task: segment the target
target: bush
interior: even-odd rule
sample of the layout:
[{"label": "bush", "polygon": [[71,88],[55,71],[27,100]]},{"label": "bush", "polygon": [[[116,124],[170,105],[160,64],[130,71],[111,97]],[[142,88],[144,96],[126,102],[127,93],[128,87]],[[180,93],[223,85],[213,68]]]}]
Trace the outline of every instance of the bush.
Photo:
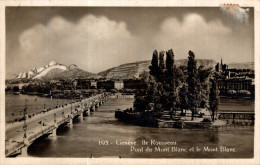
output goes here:
[{"label": "bush", "polygon": [[212,122],[212,119],[208,117],[207,118],[203,118],[202,122]]},{"label": "bush", "polygon": [[19,87],[18,86],[14,86],[13,89],[14,92],[19,92]]},{"label": "bush", "polygon": [[110,92],[113,93],[117,93],[119,91],[116,89],[110,89]]}]

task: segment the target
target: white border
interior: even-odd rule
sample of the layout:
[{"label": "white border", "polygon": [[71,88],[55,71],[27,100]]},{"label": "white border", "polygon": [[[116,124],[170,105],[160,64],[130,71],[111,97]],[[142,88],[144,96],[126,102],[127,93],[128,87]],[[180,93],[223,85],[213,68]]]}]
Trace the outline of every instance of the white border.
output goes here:
[{"label": "white border", "polygon": [[[248,164],[256,165],[260,164],[260,128],[259,130],[260,122],[260,116],[259,112],[260,106],[259,98],[260,88],[259,89],[260,77],[259,73],[260,67],[260,20],[260,0],[188,0],[157,0],[142,0],[144,1],[136,0],[78,0],[80,1],[72,0],[0,0],[0,68],[0,87],[1,91],[0,96],[0,164],[141,164],[166,164],[183,165],[220,164],[227,164],[231,165],[240,164]],[[4,154],[5,130],[5,109],[5,95],[4,91],[5,83],[5,6],[76,6],[133,6],[131,7],[138,6],[163,7],[167,6],[178,7],[216,7],[222,4],[228,4],[226,3],[235,4],[245,7],[254,7],[255,27],[255,71],[255,85],[256,89],[255,94],[255,113],[256,123],[255,121],[254,155],[254,159],[135,159],[137,158],[129,159],[120,159],[88,158],[5,158]]]}]

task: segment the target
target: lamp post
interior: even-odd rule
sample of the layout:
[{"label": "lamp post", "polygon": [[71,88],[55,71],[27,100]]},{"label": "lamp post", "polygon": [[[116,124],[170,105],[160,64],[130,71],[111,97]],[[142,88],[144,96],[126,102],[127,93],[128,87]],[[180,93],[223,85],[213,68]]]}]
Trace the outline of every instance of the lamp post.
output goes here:
[{"label": "lamp post", "polygon": [[54,115],[54,123],[56,123],[56,112]]},{"label": "lamp post", "polygon": [[65,118],[64,109],[62,113],[63,118]]},{"label": "lamp post", "polygon": [[41,125],[41,130],[43,133],[43,120],[42,120],[39,122],[37,123]]},{"label": "lamp post", "polygon": [[27,133],[26,131],[28,127],[26,122],[27,114],[27,102],[30,100],[26,99],[25,98],[25,102],[24,115],[24,125],[23,126],[24,134],[23,139],[24,137],[24,142],[27,146],[28,145],[27,142],[28,144]]},{"label": "lamp post", "polygon": [[81,107],[83,111],[83,104],[81,100]]},{"label": "lamp post", "polygon": [[24,138],[27,138],[27,133],[26,132],[27,128],[26,117],[27,112],[27,108],[25,106],[24,111],[24,123],[23,127],[24,133]]},{"label": "lamp post", "polygon": [[71,105],[71,115],[72,113],[72,103],[73,99],[72,98]]}]

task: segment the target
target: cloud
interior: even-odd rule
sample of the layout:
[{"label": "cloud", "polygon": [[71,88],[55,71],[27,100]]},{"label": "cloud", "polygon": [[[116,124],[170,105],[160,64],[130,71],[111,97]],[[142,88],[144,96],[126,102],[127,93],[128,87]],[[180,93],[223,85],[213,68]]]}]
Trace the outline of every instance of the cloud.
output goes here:
[{"label": "cloud", "polygon": [[[28,70],[34,67],[44,66],[53,60],[66,65],[75,64],[87,71],[96,73],[124,63],[132,62],[150,59],[154,49],[161,50],[173,49],[176,59],[186,59],[188,55],[188,50],[194,50],[196,58],[213,59],[219,61],[221,56],[225,59],[236,59],[235,55],[241,52],[231,53],[239,46],[232,38],[232,30],[222,24],[220,20],[216,19],[209,21],[205,21],[201,15],[193,13],[184,16],[183,20],[179,20],[174,17],[170,17],[163,20],[158,31],[147,33],[147,36],[135,36],[128,30],[126,22],[118,22],[103,16],[99,17],[90,14],[84,16],[76,22],[71,22],[60,16],[53,17],[46,25],[42,24],[38,24],[24,31],[19,37],[19,49],[15,52],[19,52],[17,58],[12,64],[19,67],[20,72]],[[140,29],[144,31],[147,29]],[[244,54],[247,52],[242,52]]]},{"label": "cloud", "polygon": [[73,23],[59,16],[52,18],[46,25],[38,24],[27,30],[22,33],[19,38],[20,47],[19,50],[21,60],[26,59],[33,65],[39,66],[48,64],[49,61],[53,60],[67,65],[75,63],[77,65],[81,68],[91,72],[98,72],[120,64],[126,62],[130,62],[138,60],[138,51],[139,39],[131,34],[128,30],[126,24],[123,22],[118,22],[110,20],[106,17],[97,17],[93,15],[86,15],[75,23]]},{"label": "cloud", "polygon": [[176,59],[180,59],[187,58],[189,49],[195,52],[196,58],[212,59],[219,60],[219,56],[225,52],[227,47],[227,41],[228,43],[227,37],[232,31],[228,28],[223,25],[221,21],[217,19],[206,22],[202,16],[192,13],[194,14],[189,14],[185,16],[182,21],[179,20],[174,17],[169,18],[165,19],[161,25],[160,30],[154,39],[153,43],[155,47],[159,50],[167,50],[172,48],[175,53]]},{"label": "cloud", "polygon": [[237,5],[229,4],[223,4],[225,5],[220,5],[220,10],[225,14],[230,17],[231,17],[236,20],[242,23],[248,23],[249,16],[248,11],[249,13],[249,8],[245,9],[244,9]]}]

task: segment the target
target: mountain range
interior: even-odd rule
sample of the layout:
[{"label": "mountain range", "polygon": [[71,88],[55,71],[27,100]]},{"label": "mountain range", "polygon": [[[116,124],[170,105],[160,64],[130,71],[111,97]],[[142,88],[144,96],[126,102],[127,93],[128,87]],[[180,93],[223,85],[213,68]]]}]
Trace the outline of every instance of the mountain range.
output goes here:
[{"label": "mountain range", "polygon": [[[43,67],[36,68],[36,67],[27,72],[23,72],[19,73],[16,79],[28,79],[49,80],[53,80],[64,79],[73,78],[71,79],[80,78],[102,78],[121,79],[138,78],[141,73],[149,70],[149,66],[151,65],[151,60],[141,61],[119,65],[119,66],[108,69],[97,74],[85,71],[79,68],[75,65],[65,66],[67,65],[60,64],[54,61],[52,61],[47,65]],[[197,63],[197,67],[201,65],[207,68],[214,68],[217,62],[211,59],[196,59]],[[254,70],[254,62],[248,63],[234,63],[228,64],[229,68],[246,69],[250,69]],[[175,60],[175,64],[177,67],[182,65],[187,66],[188,60],[186,59],[182,59],[178,60]]]},{"label": "mountain range", "polygon": [[49,64],[43,67],[34,68],[27,72],[23,72],[19,73],[16,79],[29,79],[48,80],[62,79],[73,78],[88,78],[92,77],[94,78],[98,78],[99,76],[93,73],[88,72],[78,68],[76,65],[72,65],[68,66],[61,64],[58,63],[54,61],[51,61]]}]

